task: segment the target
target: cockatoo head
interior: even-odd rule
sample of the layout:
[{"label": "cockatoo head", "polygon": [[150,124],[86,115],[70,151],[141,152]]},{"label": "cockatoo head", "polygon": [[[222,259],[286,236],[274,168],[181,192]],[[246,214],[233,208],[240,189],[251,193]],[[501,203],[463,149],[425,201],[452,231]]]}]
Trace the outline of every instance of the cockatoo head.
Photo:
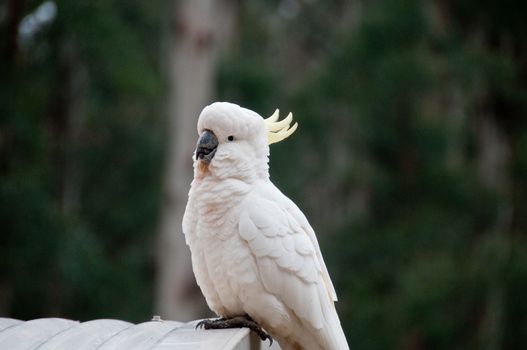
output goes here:
[{"label": "cockatoo head", "polygon": [[293,133],[297,126],[296,122],[290,129],[292,118],[291,114],[283,120],[278,122],[278,109],[270,118],[264,119],[255,112],[232,103],[224,102],[216,102],[204,108],[199,117],[197,128],[199,136],[194,156],[197,175],[201,177],[208,173],[221,178],[232,177],[247,181],[268,176],[268,166],[269,144],[281,141]]}]

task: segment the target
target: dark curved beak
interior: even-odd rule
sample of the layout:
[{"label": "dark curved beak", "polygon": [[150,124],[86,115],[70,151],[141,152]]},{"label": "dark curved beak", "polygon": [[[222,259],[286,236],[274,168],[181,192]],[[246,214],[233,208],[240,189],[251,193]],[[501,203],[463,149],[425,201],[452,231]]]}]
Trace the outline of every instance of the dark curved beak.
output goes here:
[{"label": "dark curved beak", "polygon": [[198,140],[195,152],[196,160],[200,159],[208,163],[212,160],[216,151],[218,144],[217,138],[211,130],[205,130],[200,136]]}]

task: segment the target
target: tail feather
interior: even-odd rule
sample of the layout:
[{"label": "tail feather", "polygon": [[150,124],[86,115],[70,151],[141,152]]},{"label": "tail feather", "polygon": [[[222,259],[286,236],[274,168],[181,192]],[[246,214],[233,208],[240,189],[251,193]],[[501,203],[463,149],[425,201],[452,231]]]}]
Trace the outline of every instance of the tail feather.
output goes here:
[{"label": "tail feather", "polygon": [[349,346],[337,313],[334,302],[328,298],[325,290],[319,290],[319,296],[321,300],[324,320],[324,327],[319,332],[321,340],[322,340],[323,348],[327,350],[349,350]]},{"label": "tail feather", "polygon": [[333,302],[327,298],[322,299],[328,302],[322,302],[322,307],[324,320],[323,325],[320,329],[315,329],[311,323],[306,320],[301,319],[291,311],[291,331],[290,335],[284,338],[277,337],[280,345],[283,350],[349,350],[348,344]]}]

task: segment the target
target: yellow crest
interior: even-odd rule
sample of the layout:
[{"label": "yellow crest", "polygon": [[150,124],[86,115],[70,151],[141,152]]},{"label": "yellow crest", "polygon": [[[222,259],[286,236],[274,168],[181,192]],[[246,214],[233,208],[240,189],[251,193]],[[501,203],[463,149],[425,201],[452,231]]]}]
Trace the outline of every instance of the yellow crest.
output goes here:
[{"label": "yellow crest", "polygon": [[290,127],[291,122],[293,117],[290,112],[284,120],[278,121],[279,117],[279,110],[277,109],[269,118],[264,119],[268,132],[268,144],[271,144],[279,142],[283,140],[292,134],[296,130],[298,125],[296,122]]}]

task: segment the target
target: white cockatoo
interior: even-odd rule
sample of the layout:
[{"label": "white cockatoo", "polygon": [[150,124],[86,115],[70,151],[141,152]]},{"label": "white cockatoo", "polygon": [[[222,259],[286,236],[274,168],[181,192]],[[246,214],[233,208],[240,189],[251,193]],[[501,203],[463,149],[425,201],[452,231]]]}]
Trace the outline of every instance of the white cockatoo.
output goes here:
[{"label": "white cockatoo", "polygon": [[183,220],[183,231],[191,251],[193,271],[209,307],[221,318],[203,321],[200,325],[209,328],[249,327],[257,332],[263,340],[268,336],[259,325],[280,343],[282,349],[309,349],[340,350],[349,348],[334,305],[337,298],[314,232],[300,209],[269,180],[269,144],[283,140],[295,131],[297,123],[290,127],[292,114],[278,122],[278,110],[269,118],[265,120],[255,112],[227,102],[216,102],[204,108],[199,117],[197,128],[199,136],[194,157],[194,176]]}]

